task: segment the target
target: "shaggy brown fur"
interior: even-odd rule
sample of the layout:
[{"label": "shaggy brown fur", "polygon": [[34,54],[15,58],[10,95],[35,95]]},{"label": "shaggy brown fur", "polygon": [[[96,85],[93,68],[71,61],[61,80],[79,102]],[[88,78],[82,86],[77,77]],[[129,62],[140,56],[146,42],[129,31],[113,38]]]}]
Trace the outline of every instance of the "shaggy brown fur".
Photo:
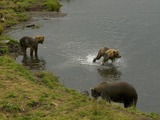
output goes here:
[{"label": "shaggy brown fur", "polygon": [[93,97],[97,99],[97,98],[101,96],[102,98],[111,103],[111,101],[115,102],[124,103],[124,107],[127,108],[133,105],[134,106],[136,107],[137,102],[138,98],[138,95],[135,88],[131,85],[125,82],[103,82],[101,83],[92,89],[91,88],[91,93]]},{"label": "shaggy brown fur", "polygon": [[35,55],[37,58],[38,54],[37,56],[38,49],[38,45],[39,43],[43,44],[44,40],[44,36],[40,36],[42,35],[38,36],[34,37],[36,38],[29,37],[27,36],[23,37],[19,40],[20,44],[21,47],[24,55],[26,55],[26,49],[29,48],[30,48],[30,55],[33,56],[33,52],[35,52]]},{"label": "shaggy brown fur", "polygon": [[105,48],[101,48],[98,53],[97,55],[93,60],[93,62],[97,62],[95,61],[98,60],[102,57],[104,57],[102,65],[103,64],[104,66],[104,63],[108,61],[109,59],[113,62],[116,60],[114,59],[121,58],[120,54],[119,56],[119,51],[114,49],[109,49],[111,48],[103,47]]}]

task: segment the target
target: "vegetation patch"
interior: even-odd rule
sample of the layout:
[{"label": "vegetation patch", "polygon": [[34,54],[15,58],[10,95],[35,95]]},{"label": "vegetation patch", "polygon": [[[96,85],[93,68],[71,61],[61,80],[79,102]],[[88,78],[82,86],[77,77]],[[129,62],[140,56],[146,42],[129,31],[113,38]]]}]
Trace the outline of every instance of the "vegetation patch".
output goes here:
[{"label": "vegetation patch", "polygon": [[[20,22],[28,20],[30,17],[25,13],[28,11],[53,11],[59,12],[61,7],[61,4],[56,0],[1,0],[0,3],[0,22],[1,20],[0,29],[0,33],[7,27],[9,27]],[[3,22],[3,26],[2,24]]]},{"label": "vegetation patch", "polygon": [[37,82],[40,84],[42,84],[52,89],[57,86],[58,83],[59,85],[58,81],[58,77],[55,75],[54,75],[51,73],[43,71],[39,71],[41,72],[35,74],[35,75],[37,78]]},{"label": "vegetation patch", "polygon": [[0,108],[1,110],[1,111],[10,113],[14,114],[12,113],[17,113],[21,111],[18,105],[12,104],[13,103],[2,102],[4,103],[0,103],[2,104]]},{"label": "vegetation patch", "polygon": [[56,0],[46,0],[44,4],[45,7],[46,5],[46,8],[50,11],[54,11],[59,12],[62,5]]}]

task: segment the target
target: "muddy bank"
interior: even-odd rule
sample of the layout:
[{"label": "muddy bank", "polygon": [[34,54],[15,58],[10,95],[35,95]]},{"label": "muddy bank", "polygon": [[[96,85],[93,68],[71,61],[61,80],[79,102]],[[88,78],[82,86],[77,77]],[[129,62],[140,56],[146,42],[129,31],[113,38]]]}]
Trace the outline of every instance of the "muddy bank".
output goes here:
[{"label": "muddy bank", "polygon": [[33,20],[35,18],[39,19],[37,18],[41,19],[45,19],[43,20],[47,19],[46,20],[48,19],[60,17],[63,17],[67,15],[66,13],[57,12],[53,12],[39,11],[31,11],[33,12],[29,12],[25,13],[29,16],[30,16],[30,20]]}]

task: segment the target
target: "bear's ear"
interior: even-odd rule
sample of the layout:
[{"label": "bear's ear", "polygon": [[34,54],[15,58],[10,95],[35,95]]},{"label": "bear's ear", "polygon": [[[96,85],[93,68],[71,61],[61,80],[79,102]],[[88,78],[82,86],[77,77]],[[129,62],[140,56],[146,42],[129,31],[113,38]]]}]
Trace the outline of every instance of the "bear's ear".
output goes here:
[{"label": "bear's ear", "polygon": [[37,35],[36,38],[44,38],[44,36],[42,35]]},{"label": "bear's ear", "polygon": [[39,36],[35,36],[35,39],[38,40],[39,40]]}]

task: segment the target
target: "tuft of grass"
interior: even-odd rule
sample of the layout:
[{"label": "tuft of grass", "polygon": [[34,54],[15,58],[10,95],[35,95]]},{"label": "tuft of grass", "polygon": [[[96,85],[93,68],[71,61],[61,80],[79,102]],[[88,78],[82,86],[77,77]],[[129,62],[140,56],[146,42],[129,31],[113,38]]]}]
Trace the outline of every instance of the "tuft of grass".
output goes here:
[{"label": "tuft of grass", "polygon": [[18,105],[17,105],[10,103],[5,102],[3,103],[2,103],[1,107],[0,107],[3,112],[13,113],[17,113],[21,111]]},{"label": "tuft of grass", "polygon": [[30,107],[34,108],[39,106],[41,104],[37,101],[33,100],[31,101],[28,102],[30,103],[26,104]]},{"label": "tuft of grass", "polygon": [[59,12],[62,5],[56,0],[46,0],[44,4],[47,8],[49,11],[54,11]]},{"label": "tuft of grass", "polygon": [[8,53],[8,46],[6,44],[2,43],[0,43],[0,55],[3,55]]},{"label": "tuft of grass", "polygon": [[12,92],[10,94],[9,92],[6,96],[6,98],[11,98],[9,99],[13,98],[16,98],[17,96],[18,95]]},{"label": "tuft of grass", "polygon": [[151,112],[150,115],[152,118],[156,120],[157,119],[157,115],[158,116],[160,115],[157,113]]},{"label": "tuft of grass", "polygon": [[41,71],[35,74],[37,76],[38,80],[36,81],[40,84],[44,84],[43,85],[47,86],[47,87],[52,89],[56,87],[58,83],[58,77],[55,75],[54,75],[51,73],[43,71]]},{"label": "tuft of grass", "polygon": [[0,23],[0,35],[1,35],[5,28],[4,29],[4,24]]}]

